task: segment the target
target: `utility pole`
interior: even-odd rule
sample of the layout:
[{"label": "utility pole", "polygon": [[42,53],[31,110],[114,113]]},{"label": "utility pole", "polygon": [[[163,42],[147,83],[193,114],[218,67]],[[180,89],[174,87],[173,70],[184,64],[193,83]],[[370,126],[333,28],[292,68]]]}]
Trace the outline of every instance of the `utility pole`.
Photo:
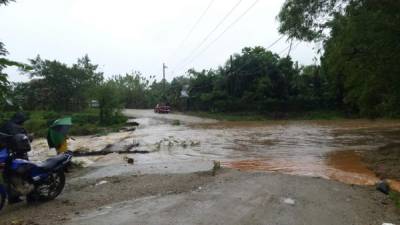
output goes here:
[{"label": "utility pole", "polygon": [[287,57],[289,57],[292,49],[293,39],[294,38],[291,38],[290,45]]},{"label": "utility pole", "polygon": [[168,68],[164,62],[163,64],[163,91],[164,99],[166,97],[165,88],[166,81],[165,77],[166,69]]},{"label": "utility pole", "polygon": [[232,93],[234,89],[234,86],[232,80],[234,80],[233,77],[233,58],[231,54],[230,57],[230,63],[229,78],[229,83],[230,83],[232,84],[228,86],[230,90],[228,90]]},{"label": "utility pole", "polygon": [[165,80],[165,70],[168,68],[164,62],[163,64],[163,80]]}]

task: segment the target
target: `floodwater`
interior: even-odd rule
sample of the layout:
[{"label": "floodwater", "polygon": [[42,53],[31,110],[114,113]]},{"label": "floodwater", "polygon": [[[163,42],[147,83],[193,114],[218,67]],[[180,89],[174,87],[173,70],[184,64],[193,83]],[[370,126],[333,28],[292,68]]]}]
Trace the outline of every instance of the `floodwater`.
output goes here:
[{"label": "floodwater", "polygon": [[[104,146],[113,142],[124,143],[136,142],[140,144],[138,150],[150,151],[150,154],[141,154],[132,155],[135,159],[135,166],[156,165],[157,171],[161,172],[169,166],[180,165],[179,170],[184,170],[192,171],[196,163],[217,160],[225,167],[251,171],[276,171],[290,174],[319,177],[336,180],[350,184],[369,185],[375,184],[379,179],[366,166],[361,160],[360,153],[376,148],[399,139],[400,135],[400,122],[388,121],[350,120],[320,121],[276,121],[254,122],[228,122],[211,120],[176,114],[162,115],[154,113],[150,110],[125,110],[125,114],[132,117],[140,124],[136,131],[116,133],[101,137],[80,137],[71,145],[76,148],[92,150],[100,149]],[[97,163],[118,164],[123,163],[122,156],[116,155],[102,157],[83,158],[87,164]]]},{"label": "floodwater", "polygon": [[136,131],[135,136],[139,141],[142,149],[150,149],[156,153],[152,155],[147,155],[142,159],[147,161],[156,158],[161,161],[171,159],[181,161],[196,159],[221,161],[223,167],[252,171],[276,171],[290,174],[310,176],[332,179],[351,184],[372,185],[379,180],[372,171],[362,162],[360,154],[364,151],[370,150],[398,140],[400,136],[400,122],[392,121],[346,120],[322,121],[280,121],[246,122],[221,122],[208,120],[203,122],[198,120],[192,121],[189,117],[180,122],[185,125],[173,126],[170,121],[179,119],[179,115],[155,115],[150,111],[132,110],[125,113],[139,118],[135,119],[142,125]]}]

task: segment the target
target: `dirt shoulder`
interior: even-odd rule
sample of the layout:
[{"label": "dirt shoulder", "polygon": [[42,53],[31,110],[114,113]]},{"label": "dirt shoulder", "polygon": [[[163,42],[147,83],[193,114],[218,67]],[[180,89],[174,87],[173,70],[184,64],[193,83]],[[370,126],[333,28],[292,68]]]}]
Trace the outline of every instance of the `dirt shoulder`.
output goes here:
[{"label": "dirt shoulder", "polygon": [[389,179],[400,180],[400,143],[391,143],[377,149],[363,152],[363,160],[367,163],[368,167],[376,173],[379,178],[384,179]]},{"label": "dirt shoulder", "polygon": [[[185,174],[127,176],[105,178],[100,180],[78,180],[68,185],[63,195],[53,201],[35,206],[23,204],[8,207],[0,214],[1,220],[0,224],[13,224],[12,221],[30,221],[26,224],[144,224],[286,224],[325,224],[329,225],[350,224],[381,224],[385,222],[400,224],[400,216],[388,197],[376,191],[371,187],[365,187],[343,184],[338,182],[315,178],[285,175],[276,173],[254,173],[223,169],[214,177],[208,172]],[[286,203],[286,199],[292,199],[294,203]]]},{"label": "dirt shoulder", "polygon": [[[75,182],[67,185],[63,194],[56,199],[46,203],[34,205],[28,205],[24,203],[20,203],[16,205],[7,206],[0,214],[1,219],[0,224],[57,224],[61,224],[67,221],[72,217],[80,214],[83,210],[96,209],[108,204],[149,196],[160,195],[177,194],[193,190],[208,183],[213,182],[216,178],[212,176],[207,172],[202,173],[163,175],[141,175],[127,176],[109,177],[96,180],[80,179],[74,179]],[[76,177],[75,173],[72,177]]]}]

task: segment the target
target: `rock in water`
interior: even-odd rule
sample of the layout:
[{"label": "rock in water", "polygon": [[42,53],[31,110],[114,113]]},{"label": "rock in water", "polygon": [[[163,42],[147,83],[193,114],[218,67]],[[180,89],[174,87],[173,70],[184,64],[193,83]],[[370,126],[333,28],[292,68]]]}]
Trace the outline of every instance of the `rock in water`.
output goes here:
[{"label": "rock in water", "polygon": [[128,164],[134,164],[134,159],[129,157],[125,156],[124,159]]},{"label": "rock in water", "polygon": [[376,188],[379,192],[380,191],[385,194],[388,195],[390,191],[390,187],[387,181],[383,180],[384,181],[379,181],[377,184]]}]

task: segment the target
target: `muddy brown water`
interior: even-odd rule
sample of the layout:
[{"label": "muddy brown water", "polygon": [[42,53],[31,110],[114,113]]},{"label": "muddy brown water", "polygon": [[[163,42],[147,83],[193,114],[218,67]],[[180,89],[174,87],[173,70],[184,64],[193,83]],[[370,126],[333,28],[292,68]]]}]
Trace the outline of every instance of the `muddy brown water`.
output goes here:
[{"label": "muddy brown water", "polygon": [[[367,185],[373,185],[379,180],[361,160],[360,153],[399,140],[400,134],[400,121],[343,120],[325,121],[274,121],[252,122],[234,122],[218,121],[177,114],[162,115],[156,114],[151,110],[124,110],[125,114],[132,117],[140,124],[134,133],[111,134],[107,137],[81,137],[75,146],[91,149],[95,142],[98,147],[107,139],[107,143],[132,141],[140,143],[139,150],[151,151],[153,153],[142,155],[132,155],[135,159],[135,165],[140,166],[152,163],[156,165],[179,164],[186,166],[178,167],[183,170],[187,169],[191,171],[191,164],[195,167],[195,162],[216,160],[221,161],[222,166],[250,171],[276,171],[289,174],[319,177],[336,180],[350,184]],[[108,157],[90,158],[91,162],[102,161],[117,164],[123,162],[118,155],[113,158]],[[176,120],[179,120],[181,125],[176,126]],[[163,166],[156,167],[162,172]]]},{"label": "muddy brown water", "polygon": [[[183,121],[185,125],[175,126],[168,122],[168,115],[163,117],[159,115],[153,117],[151,112],[141,111],[137,115],[133,110],[132,114],[138,117],[138,121],[141,125],[137,131],[136,135],[140,142],[145,143],[142,147],[147,148],[152,145],[157,144],[156,150],[160,156],[169,156],[177,160],[187,160],[195,158],[221,161],[224,167],[253,171],[275,171],[297,175],[313,176],[336,180],[350,184],[367,185],[373,185],[379,180],[361,159],[361,153],[398,140],[400,136],[400,121],[393,121],[379,120],[375,121],[365,120],[300,121],[228,122],[224,121],[200,123],[197,117],[194,123],[187,118]],[[179,119],[179,115],[173,115],[173,119]]]}]

